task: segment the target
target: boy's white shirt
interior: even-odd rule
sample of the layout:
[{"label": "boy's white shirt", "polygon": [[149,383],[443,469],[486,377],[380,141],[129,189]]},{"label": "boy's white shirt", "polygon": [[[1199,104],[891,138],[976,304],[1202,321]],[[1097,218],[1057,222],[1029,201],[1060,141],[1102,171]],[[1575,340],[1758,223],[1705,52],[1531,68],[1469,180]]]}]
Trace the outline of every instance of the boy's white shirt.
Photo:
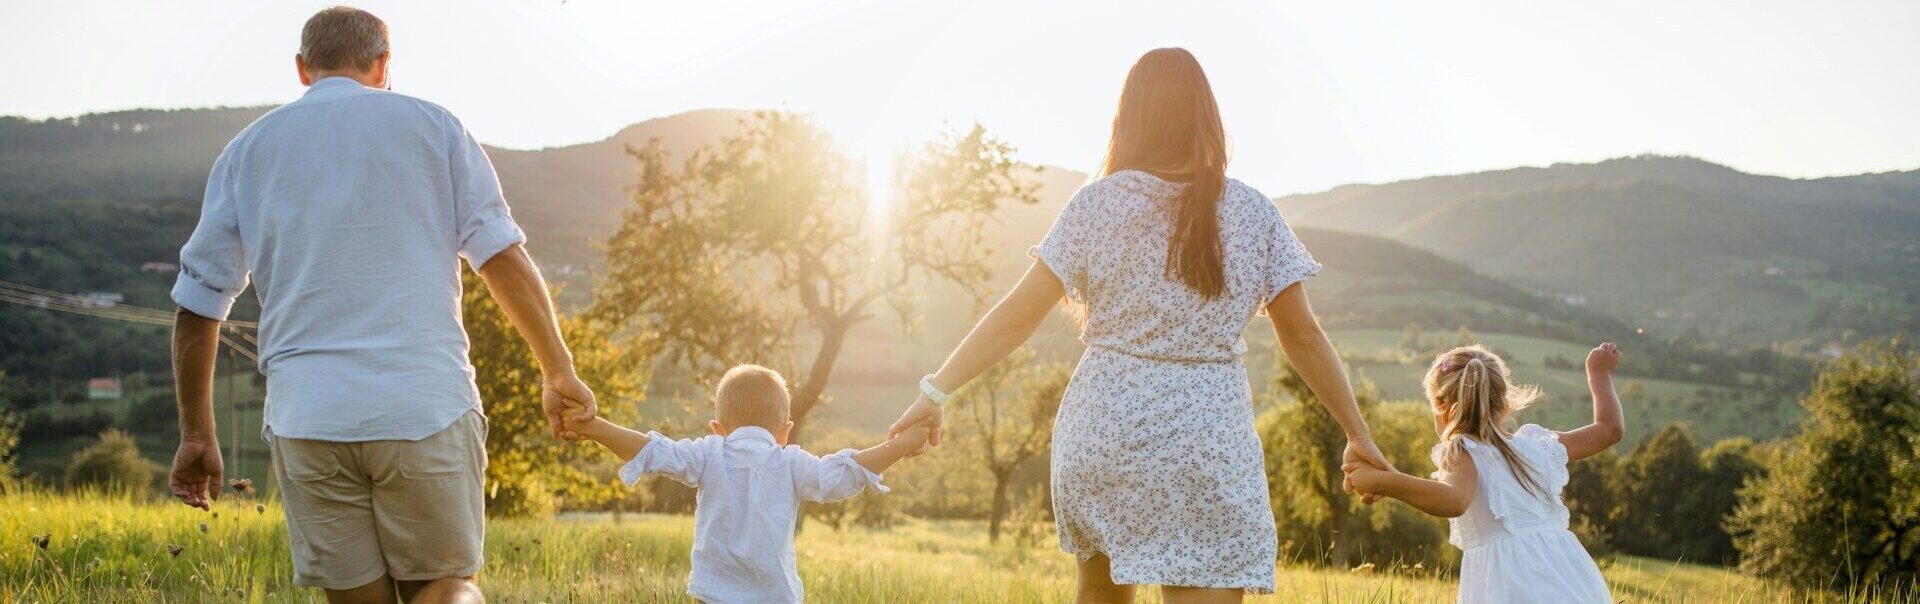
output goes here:
[{"label": "boy's white shirt", "polygon": [[880,475],[866,470],[853,459],[853,448],[819,458],[794,445],[780,446],[770,431],[747,425],[724,437],[716,435],[695,439],[671,440],[657,432],[650,432],[648,445],[619,469],[620,478],[630,486],[647,474],[661,474],[698,489],[688,594],[704,602],[725,603],[802,602],[804,592],[797,571],[793,537],[799,504],[803,501],[830,502],[855,496],[870,486],[880,492],[887,492]]}]

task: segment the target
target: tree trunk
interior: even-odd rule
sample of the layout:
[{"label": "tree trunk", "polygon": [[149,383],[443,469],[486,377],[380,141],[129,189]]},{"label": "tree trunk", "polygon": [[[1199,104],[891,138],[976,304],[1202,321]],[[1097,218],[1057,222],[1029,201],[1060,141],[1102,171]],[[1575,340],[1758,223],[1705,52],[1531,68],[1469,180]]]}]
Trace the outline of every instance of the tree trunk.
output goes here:
[{"label": "tree trunk", "polygon": [[838,321],[821,327],[821,344],[804,379],[800,383],[792,399],[791,418],[795,425],[790,436],[790,441],[799,441],[798,435],[808,416],[820,403],[833,368],[845,342],[845,335],[852,325],[851,321]]},{"label": "tree trunk", "polygon": [[1003,524],[1010,512],[1009,495],[1009,485],[1011,472],[996,471],[993,474],[995,483],[994,487],[993,504],[991,509],[989,530],[990,536],[990,543],[996,543],[1001,533]]}]

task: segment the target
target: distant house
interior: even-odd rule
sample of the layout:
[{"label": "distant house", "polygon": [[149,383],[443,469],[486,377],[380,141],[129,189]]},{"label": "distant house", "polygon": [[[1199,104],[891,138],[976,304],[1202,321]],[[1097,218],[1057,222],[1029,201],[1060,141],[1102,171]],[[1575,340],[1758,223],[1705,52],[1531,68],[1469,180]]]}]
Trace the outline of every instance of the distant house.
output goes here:
[{"label": "distant house", "polygon": [[170,273],[178,272],[178,268],[177,264],[168,262],[146,262],[139,268],[143,272]]},{"label": "distant house", "polygon": [[89,400],[116,400],[121,398],[122,390],[117,378],[97,377],[89,380],[87,385]]}]

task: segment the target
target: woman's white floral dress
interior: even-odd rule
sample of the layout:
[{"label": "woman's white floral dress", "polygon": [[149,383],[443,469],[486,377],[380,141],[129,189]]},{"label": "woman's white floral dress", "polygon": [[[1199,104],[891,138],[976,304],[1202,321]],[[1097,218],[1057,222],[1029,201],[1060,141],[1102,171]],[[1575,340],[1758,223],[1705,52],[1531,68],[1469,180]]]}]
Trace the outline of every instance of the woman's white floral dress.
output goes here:
[{"label": "woman's white floral dress", "polygon": [[1061,547],[1083,560],[1105,553],[1116,583],[1241,588],[1256,594],[1272,592],[1277,545],[1259,440],[1254,427],[1249,384],[1241,358],[1247,348],[1241,335],[1253,316],[1282,290],[1320,270],[1268,198],[1242,183],[1230,179],[1218,207],[1227,286],[1224,295],[1209,301],[1166,272],[1165,259],[1175,197],[1183,186],[1137,171],[1122,171],[1089,184],[1074,196],[1033,254],[1063,281],[1072,307],[1081,315],[1081,341],[1087,345],[1061,405],[1053,435],[1052,488]]}]

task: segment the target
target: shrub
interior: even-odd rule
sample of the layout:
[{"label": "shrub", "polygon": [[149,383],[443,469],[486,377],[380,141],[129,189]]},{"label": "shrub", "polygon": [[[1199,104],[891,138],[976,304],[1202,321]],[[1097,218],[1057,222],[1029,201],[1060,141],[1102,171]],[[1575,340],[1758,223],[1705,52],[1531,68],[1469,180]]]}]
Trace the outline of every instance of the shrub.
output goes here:
[{"label": "shrub", "polygon": [[99,488],[140,492],[150,489],[162,471],[159,465],[143,458],[134,439],[125,432],[116,429],[103,432],[97,441],[74,454],[66,470],[65,481],[70,488]]}]

